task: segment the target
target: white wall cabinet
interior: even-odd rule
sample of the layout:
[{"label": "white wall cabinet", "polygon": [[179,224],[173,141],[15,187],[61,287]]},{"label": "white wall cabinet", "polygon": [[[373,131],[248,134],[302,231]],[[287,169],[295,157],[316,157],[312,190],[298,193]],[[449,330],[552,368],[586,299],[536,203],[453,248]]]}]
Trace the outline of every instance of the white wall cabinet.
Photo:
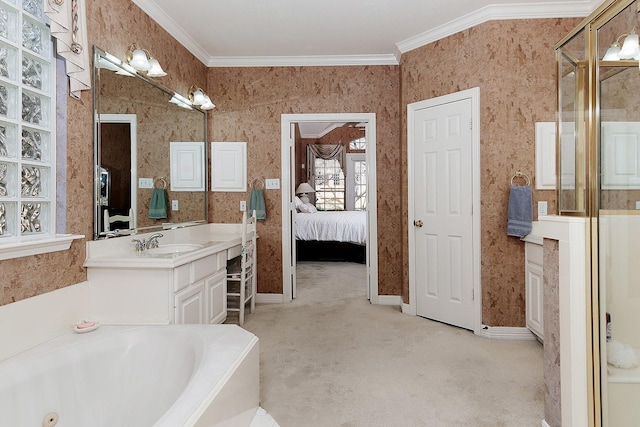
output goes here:
[{"label": "white wall cabinet", "polygon": [[526,325],[541,341],[544,339],[543,316],[543,246],[532,242],[525,242],[525,275],[526,273],[525,288]]},{"label": "white wall cabinet", "polygon": [[212,166],[211,177],[211,191],[218,192],[247,192],[247,171],[246,148],[246,142],[211,142],[211,162]]}]

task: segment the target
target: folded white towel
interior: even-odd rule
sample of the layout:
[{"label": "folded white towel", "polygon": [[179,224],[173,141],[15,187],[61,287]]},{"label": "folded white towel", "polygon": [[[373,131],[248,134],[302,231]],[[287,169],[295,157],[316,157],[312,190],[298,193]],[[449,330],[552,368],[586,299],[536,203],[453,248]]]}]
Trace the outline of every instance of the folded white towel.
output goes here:
[{"label": "folded white towel", "polygon": [[607,342],[607,363],[617,368],[630,369],[634,368],[638,366],[638,359],[635,350],[630,346],[617,341],[613,341]]}]

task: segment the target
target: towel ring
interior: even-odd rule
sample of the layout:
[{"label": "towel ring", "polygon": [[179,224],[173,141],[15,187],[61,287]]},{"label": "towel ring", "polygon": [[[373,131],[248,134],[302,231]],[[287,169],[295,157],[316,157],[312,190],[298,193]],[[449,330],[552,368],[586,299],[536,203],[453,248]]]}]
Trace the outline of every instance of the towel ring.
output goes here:
[{"label": "towel ring", "polygon": [[[166,189],[167,187],[167,183],[164,177],[161,177],[154,180],[154,188],[159,189]],[[162,186],[160,187],[158,186],[159,182]]]},{"label": "towel ring", "polygon": [[263,179],[261,178],[254,178],[251,182],[251,188],[254,189],[264,189],[265,185],[265,183]]},{"label": "towel ring", "polygon": [[525,174],[520,171],[517,171],[511,178],[510,183],[513,187],[514,183],[514,179],[519,178],[521,178],[525,180],[526,184],[526,186],[530,186],[530,178]]}]

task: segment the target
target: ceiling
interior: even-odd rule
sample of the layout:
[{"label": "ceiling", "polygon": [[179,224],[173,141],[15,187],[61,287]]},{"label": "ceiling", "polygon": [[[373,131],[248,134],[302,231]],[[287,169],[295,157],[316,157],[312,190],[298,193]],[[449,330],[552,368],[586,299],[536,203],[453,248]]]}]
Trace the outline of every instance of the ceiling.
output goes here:
[{"label": "ceiling", "polygon": [[352,65],[396,65],[402,53],[490,20],[529,18],[574,17],[586,16],[600,4],[602,0],[332,0],[313,1],[296,0],[131,0],[136,4],[206,65],[210,67],[223,66]]}]

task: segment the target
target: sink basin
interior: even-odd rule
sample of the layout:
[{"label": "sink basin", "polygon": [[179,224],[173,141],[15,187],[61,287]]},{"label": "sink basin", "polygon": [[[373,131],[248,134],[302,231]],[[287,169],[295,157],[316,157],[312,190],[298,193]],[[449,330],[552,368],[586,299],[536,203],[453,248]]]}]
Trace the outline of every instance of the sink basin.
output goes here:
[{"label": "sink basin", "polygon": [[151,248],[146,250],[145,253],[150,256],[165,257],[170,257],[178,255],[199,249],[203,247],[203,245],[197,244],[165,244],[167,245],[162,245],[156,248]]}]

